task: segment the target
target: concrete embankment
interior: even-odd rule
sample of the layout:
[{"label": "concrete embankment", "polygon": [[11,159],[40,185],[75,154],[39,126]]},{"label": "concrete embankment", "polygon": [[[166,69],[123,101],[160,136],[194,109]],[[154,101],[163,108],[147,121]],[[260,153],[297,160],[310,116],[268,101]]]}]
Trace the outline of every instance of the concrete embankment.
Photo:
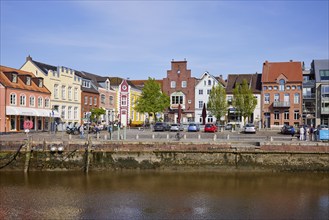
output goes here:
[{"label": "concrete embankment", "polygon": [[298,171],[329,172],[329,143],[296,142],[277,142],[245,143],[231,142],[223,143],[201,142],[196,143],[186,142],[145,142],[111,141],[103,142],[88,140],[90,141],[33,141],[19,141],[15,142],[7,141],[0,142],[0,164],[1,170],[20,170],[25,172],[38,170],[42,171],[61,170],[79,170],[84,171],[130,169],[185,170],[190,170],[209,169],[223,171],[227,170],[274,171]]}]

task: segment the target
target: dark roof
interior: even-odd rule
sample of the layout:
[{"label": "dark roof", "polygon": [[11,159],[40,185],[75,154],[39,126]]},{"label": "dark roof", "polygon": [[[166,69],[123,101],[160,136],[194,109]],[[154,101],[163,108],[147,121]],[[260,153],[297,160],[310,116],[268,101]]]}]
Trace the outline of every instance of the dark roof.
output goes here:
[{"label": "dark roof", "polygon": [[57,71],[57,67],[55,66],[50,65],[46,64],[36,61],[32,60],[33,64],[34,62],[38,67],[39,68],[46,74],[48,74],[48,70]]},{"label": "dark roof", "polygon": [[261,86],[262,88],[261,80],[262,74],[256,73],[254,74],[229,74],[228,77],[226,87],[226,93],[229,94],[233,94],[233,89],[234,89],[236,85],[240,84],[244,81],[242,80],[247,80],[248,84],[252,90],[253,93],[261,93]]},{"label": "dark roof", "polygon": [[[124,79],[119,77],[109,77],[111,84],[111,86],[119,86],[122,82]],[[128,85],[130,85],[132,87],[140,90],[140,88],[139,88],[135,85],[134,84],[132,81],[128,80],[127,81]]]}]

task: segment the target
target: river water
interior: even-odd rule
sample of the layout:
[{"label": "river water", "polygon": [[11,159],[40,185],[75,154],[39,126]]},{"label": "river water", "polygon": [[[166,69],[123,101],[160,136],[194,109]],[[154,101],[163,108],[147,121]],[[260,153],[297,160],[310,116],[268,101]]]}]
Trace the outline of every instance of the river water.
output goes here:
[{"label": "river water", "polygon": [[0,172],[0,219],[329,219],[329,195],[328,191],[329,181],[329,174],[319,173],[274,173],[191,171],[186,172],[176,171],[167,172],[163,171],[111,171],[106,172],[91,172],[87,174],[80,172],[31,172],[27,174],[20,172]]}]

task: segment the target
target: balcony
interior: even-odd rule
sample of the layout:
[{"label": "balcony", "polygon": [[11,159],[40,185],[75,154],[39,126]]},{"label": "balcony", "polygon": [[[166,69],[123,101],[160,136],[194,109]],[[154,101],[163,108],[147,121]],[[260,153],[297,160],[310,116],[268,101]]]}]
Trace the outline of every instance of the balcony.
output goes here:
[{"label": "balcony", "polygon": [[288,107],[289,109],[290,105],[290,102],[282,102],[277,101],[273,102],[273,107],[285,107],[283,108]]},{"label": "balcony", "polygon": [[308,94],[304,95],[303,93],[303,99],[315,99],[316,95],[315,97],[315,93],[311,93],[313,94]]},{"label": "balcony", "polygon": [[329,107],[322,107],[321,110],[321,114],[329,114]]},{"label": "balcony", "polygon": [[305,80],[307,81],[303,81],[303,88],[314,88],[315,86],[315,80]]}]

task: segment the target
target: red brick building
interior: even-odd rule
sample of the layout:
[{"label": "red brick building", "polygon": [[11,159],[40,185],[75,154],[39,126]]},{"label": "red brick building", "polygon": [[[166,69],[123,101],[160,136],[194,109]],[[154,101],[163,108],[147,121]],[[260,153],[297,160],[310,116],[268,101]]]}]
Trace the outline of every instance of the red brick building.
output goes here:
[{"label": "red brick building", "polygon": [[196,78],[191,76],[191,70],[187,69],[187,61],[176,61],[172,60],[171,65],[171,70],[167,70],[167,77],[163,79],[162,84],[162,88],[164,93],[170,97],[170,107],[165,113],[164,117],[164,121],[169,122],[177,122],[178,114],[178,108],[180,104],[182,111],[181,119],[181,123],[192,121],[194,121],[195,115],[195,92]]},{"label": "red brick building", "polygon": [[267,61],[263,63],[262,82],[262,121],[265,128],[280,127],[285,124],[298,126],[301,125],[302,119],[301,115],[302,113],[302,83],[303,81],[302,62],[269,62]]}]

